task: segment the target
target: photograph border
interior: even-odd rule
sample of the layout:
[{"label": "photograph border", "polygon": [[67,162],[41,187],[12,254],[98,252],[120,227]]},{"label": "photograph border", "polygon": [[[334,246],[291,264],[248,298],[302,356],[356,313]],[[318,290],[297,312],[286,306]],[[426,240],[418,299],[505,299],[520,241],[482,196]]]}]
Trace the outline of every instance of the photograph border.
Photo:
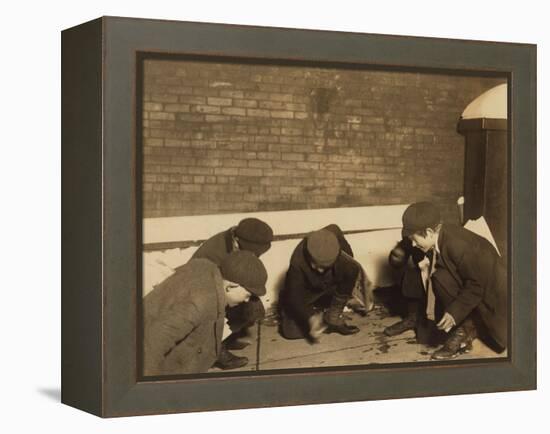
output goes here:
[{"label": "photograph border", "polygon": [[[181,62],[183,67],[188,62],[199,62],[219,64],[233,64],[257,66],[269,66],[315,68],[345,71],[349,71],[429,74],[458,77],[487,78],[505,78],[510,93],[510,74],[499,71],[471,71],[436,68],[372,65],[368,63],[321,62],[299,60],[255,58],[197,54],[190,55],[181,53],[140,51],[136,53],[136,93],[135,112],[136,134],[136,178],[135,189],[137,222],[136,226],[137,268],[138,272],[136,289],[137,311],[136,320],[137,338],[136,336],[137,381],[164,381],[169,380],[225,377],[230,376],[287,374],[296,373],[342,371],[388,368],[395,367],[397,363],[379,363],[367,365],[351,365],[308,368],[281,368],[262,371],[212,372],[193,374],[166,375],[155,377],[147,377],[140,374],[143,370],[143,278],[142,268],[143,252],[143,163],[147,160],[143,153],[144,140],[143,131],[144,125],[143,112],[144,100],[145,66],[144,62],[148,60],[157,61]],[[452,364],[472,364],[509,361],[512,347],[508,346],[505,356],[497,356],[480,359],[452,360]],[[420,362],[398,362],[399,367],[423,367],[441,365],[442,361],[424,361]],[[511,114],[508,112],[508,119],[501,122],[500,128],[508,128],[506,152],[510,153]],[[182,243],[155,243],[153,250],[173,248]],[[510,311],[507,318],[508,328],[508,342],[511,342],[510,336]],[[479,124],[479,119],[464,121],[475,125]],[[511,285],[508,281],[507,296],[510,300]],[[506,219],[510,221],[510,209],[508,205]]]},{"label": "photograph border", "polygon": [[[79,253],[88,237],[63,243],[62,401],[104,417],[244,408],[534,389],[536,385],[536,45],[227,25],[106,17],[63,32],[63,41],[63,123],[63,188],[67,189],[86,151],[94,163],[89,169],[91,198],[73,198],[69,191],[62,196],[67,207],[79,201],[93,211],[92,216],[76,221],[68,211],[63,213],[63,233],[83,231],[89,223],[88,236],[97,243],[89,252]],[[138,344],[138,296],[141,248],[139,233],[141,214],[139,192],[141,175],[138,168],[136,106],[136,73],[139,54],[145,52],[272,60],[276,62],[295,61],[330,64],[364,64],[381,68],[505,74],[509,76],[510,217],[509,260],[511,301],[510,353],[505,360],[449,362],[426,365],[393,364],[362,369],[342,367],[327,371],[213,374],[200,378],[139,381],[136,351]],[[93,146],[77,156],[65,150],[80,139],[79,147]],[[89,259],[90,272],[82,274],[70,266]],[[86,57],[78,52],[87,44],[92,65],[76,65]],[[87,83],[89,88],[78,101],[72,94]],[[90,339],[75,340],[73,335],[82,328]],[[75,285],[94,289],[87,292],[74,290]]]}]

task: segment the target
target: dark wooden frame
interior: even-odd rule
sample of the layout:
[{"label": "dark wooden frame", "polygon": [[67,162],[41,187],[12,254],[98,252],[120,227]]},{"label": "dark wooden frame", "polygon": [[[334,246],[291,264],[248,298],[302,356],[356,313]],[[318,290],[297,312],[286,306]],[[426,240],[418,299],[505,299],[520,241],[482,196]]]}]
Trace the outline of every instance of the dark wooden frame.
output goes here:
[{"label": "dark wooden frame", "polygon": [[[103,417],[223,409],[289,405],[531,389],[536,388],[536,49],[534,45],[315,31],[104,17],[62,32],[62,402]],[[176,53],[192,55],[369,65],[384,68],[443,70],[505,75],[509,77],[510,174],[510,215],[511,349],[508,359],[467,363],[452,362],[426,366],[396,365],[353,369],[344,367],[332,370],[228,375],[140,382],[137,363],[139,263],[140,202],[136,187],[141,179],[136,151],[136,63],[140,52]]]}]

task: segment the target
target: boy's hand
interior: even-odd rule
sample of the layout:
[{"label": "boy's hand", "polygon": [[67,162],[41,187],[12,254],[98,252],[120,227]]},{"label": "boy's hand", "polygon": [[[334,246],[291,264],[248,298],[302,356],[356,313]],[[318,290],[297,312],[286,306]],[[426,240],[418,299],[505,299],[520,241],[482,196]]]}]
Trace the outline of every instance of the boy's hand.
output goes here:
[{"label": "boy's hand", "polygon": [[308,321],[310,328],[310,336],[317,342],[327,327],[323,320],[322,313],[316,313],[310,317]]},{"label": "boy's hand", "polygon": [[437,323],[437,328],[446,332],[449,332],[456,324],[455,320],[454,319],[449,313],[445,312],[442,318],[438,324]]},{"label": "boy's hand", "polygon": [[390,253],[389,260],[389,264],[394,268],[399,268],[403,266],[407,263],[408,259],[408,256],[405,250],[400,246],[395,246]]},{"label": "boy's hand", "polygon": [[224,325],[223,329],[222,340],[226,339],[226,338],[232,334],[232,332],[229,326],[227,318],[224,318]]}]

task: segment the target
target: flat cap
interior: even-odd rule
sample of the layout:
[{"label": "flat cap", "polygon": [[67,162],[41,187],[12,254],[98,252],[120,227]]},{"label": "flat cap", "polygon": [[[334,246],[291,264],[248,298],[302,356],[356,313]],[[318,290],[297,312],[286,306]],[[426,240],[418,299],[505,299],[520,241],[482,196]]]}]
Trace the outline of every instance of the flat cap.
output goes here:
[{"label": "flat cap", "polygon": [[271,248],[271,243],[273,240],[273,230],[268,224],[256,218],[247,218],[240,221],[234,232],[238,238],[240,247],[241,249],[250,251],[257,256],[259,256]]},{"label": "flat cap", "polygon": [[410,205],[403,214],[402,219],[403,226],[402,233],[402,237],[407,237],[419,231],[429,228],[433,228],[442,221],[439,210],[432,202],[418,202]]},{"label": "flat cap", "polygon": [[251,252],[243,250],[234,251],[225,257],[221,264],[220,269],[223,278],[232,282],[239,284],[254,295],[261,296],[266,293],[267,272],[264,265],[258,257]]},{"label": "flat cap", "polygon": [[330,230],[322,229],[311,233],[306,238],[306,242],[307,250],[314,262],[318,265],[324,267],[331,266],[337,259],[340,253],[340,246],[336,236]]}]

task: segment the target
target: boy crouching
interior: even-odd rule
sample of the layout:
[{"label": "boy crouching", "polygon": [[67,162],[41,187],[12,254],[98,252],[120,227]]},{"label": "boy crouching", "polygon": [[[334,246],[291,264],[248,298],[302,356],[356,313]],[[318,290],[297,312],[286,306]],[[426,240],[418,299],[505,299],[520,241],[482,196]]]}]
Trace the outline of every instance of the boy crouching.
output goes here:
[{"label": "boy crouching", "polygon": [[226,256],[219,266],[207,259],[200,258],[191,260],[177,269],[175,273],[163,282],[143,299],[144,327],[144,375],[149,376],[186,374],[206,372],[216,361],[221,351],[226,306],[235,306],[248,300],[252,295],[263,296],[266,292],[267,273],[263,264],[251,251],[235,251]]},{"label": "boy crouching", "polygon": [[[460,226],[451,224],[442,224],[439,211],[431,202],[419,202],[408,206],[403,215],[403,236],[410,239],[413,246],[418,248],[431,257],[429,277],[426,283],[426,317],[436,321],[438,329],[446,331],[448,335],[443,347],[433,353],[432,358],[438,360],[450,359],[470,350],[472,341],[476,336],[476,327],[472,319],[474,313],[479,316],[482,323],[501,351],[507,347],[507,287],[506,268],[494,247],[484,238]],[[436,301],[441,311],[436,318]]]}]

